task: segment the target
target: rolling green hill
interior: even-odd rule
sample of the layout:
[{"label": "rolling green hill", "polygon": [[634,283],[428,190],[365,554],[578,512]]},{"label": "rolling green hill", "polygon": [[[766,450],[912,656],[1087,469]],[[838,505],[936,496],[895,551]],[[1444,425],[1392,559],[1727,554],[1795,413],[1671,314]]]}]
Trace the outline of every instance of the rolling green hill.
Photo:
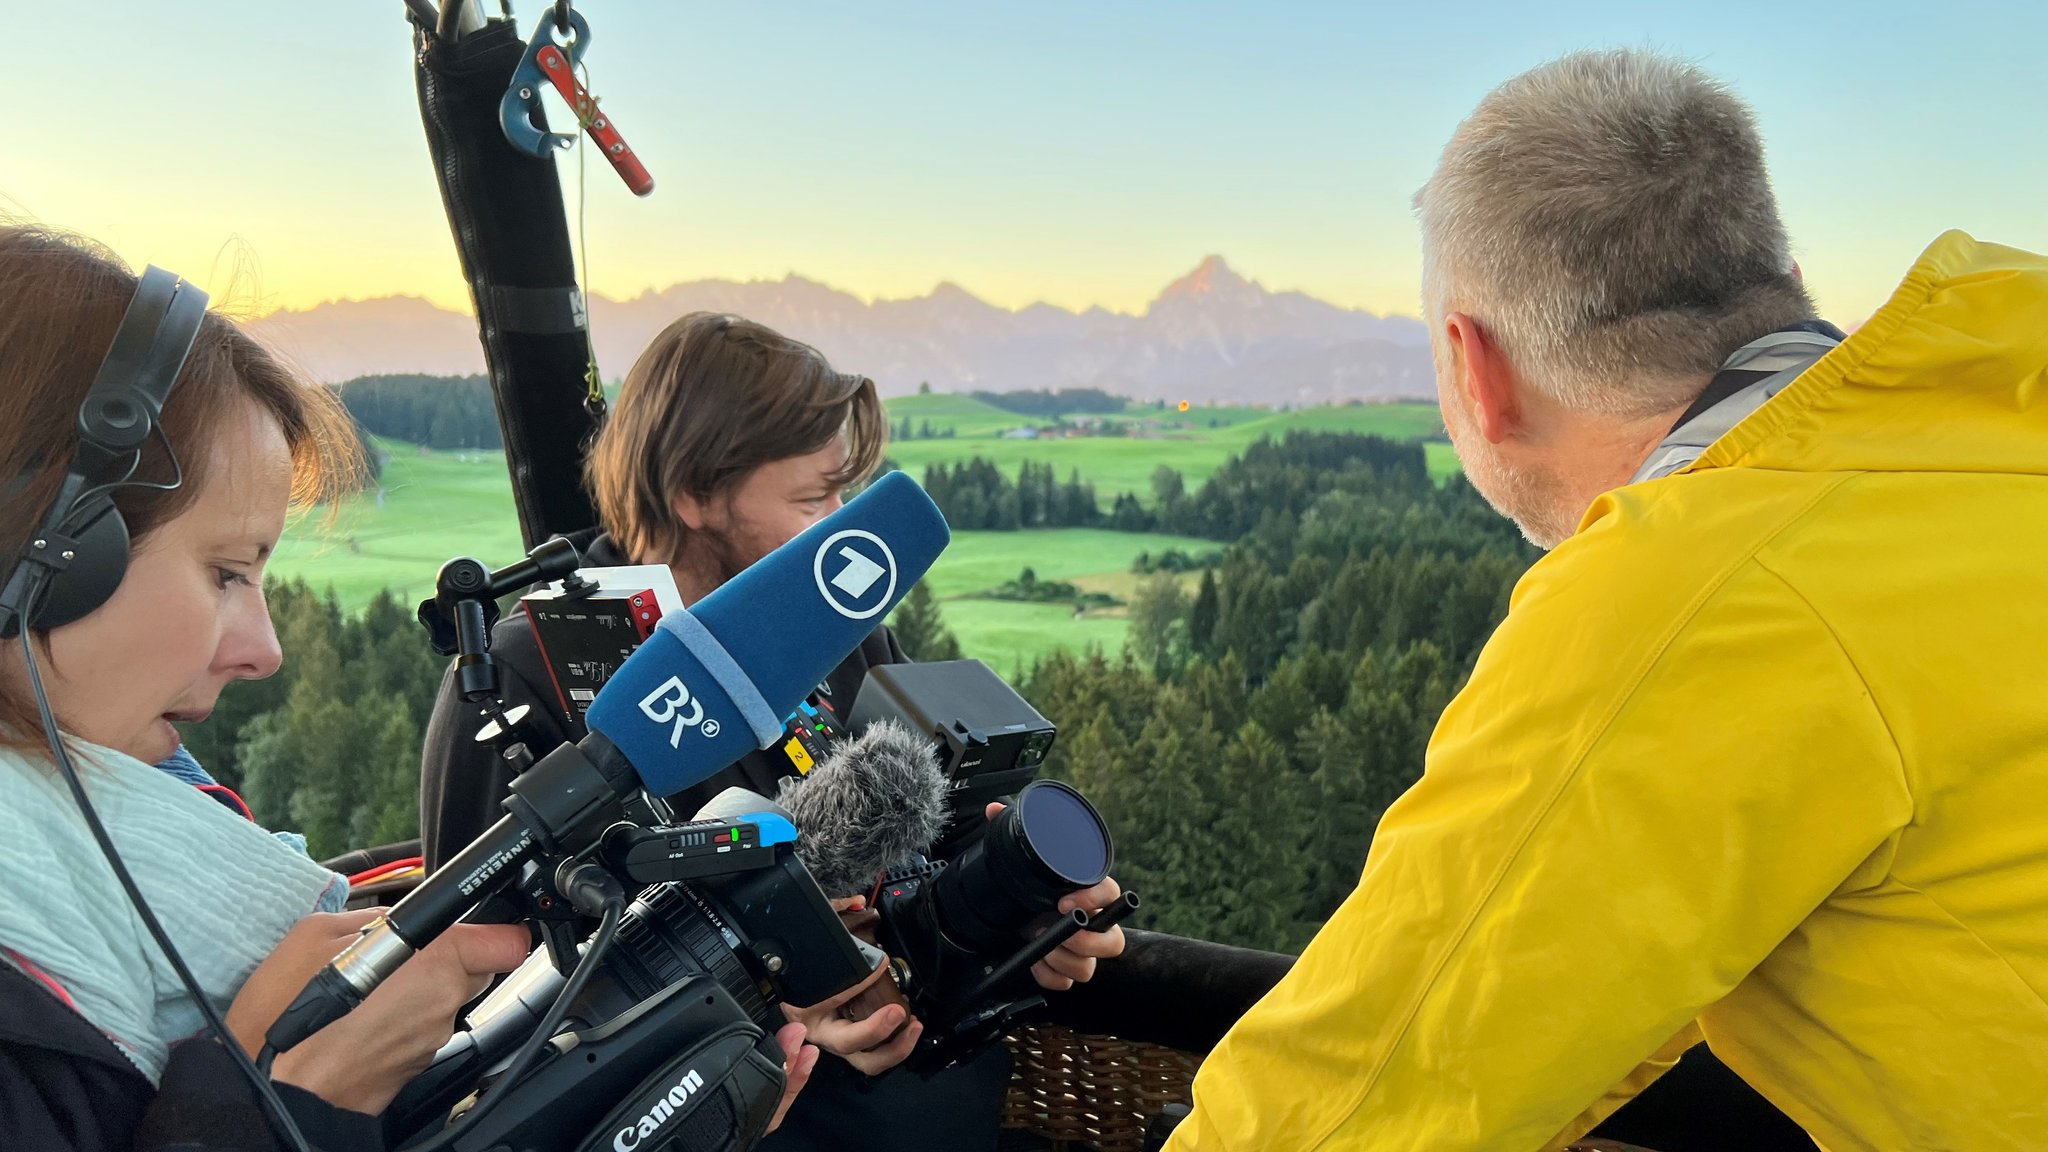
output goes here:
[{"label": "rolling green hill", "polygon": [[[408,605],[429,595],[439,566],[454,555],[472,555],[495,567],[509,563],[523,554],[502,455],[494,453],[424,452],[409,444],[388,443],[382,499],[373,493],[351,501],[333,517],[319,511],[292,523],[269,567],[279,577],[302,577],[316,588],[332,587],[346,610],[360,609],[380,588],[390,588]],[[1029,565],[1043,578],[1073,581],[1126,598],[1132,585],[1128,570],[1137,553],[1177,547],[1197,551],[1215,547],[1212,542],[1088,529],[1007,533],[960,532],[929,577],[947,620],[970,653],[1006,673],[1058,647],[1121,649],[1126,626],[1121,609],[1094,612],[1076,620],[1069,606],[980,600],[975,595],[1010,580]]]},{"label": "rolling green hill", "polygon": [[331,585],[345,608],[358,608],[387,586],[407,604],[430,595],[439,566],[455,555],[471,555],[496,568],[524,555],[503,454],[492,452],[436,452],[400,442],[379,441],[390,456],[383,470],[382,493],[367,493],[347,501],[337,512],[316,511],[290,523],[268,569],[280,577],[301,576],[317,588]]},{"label": "rolling green hill", "polygon": [[1093,610],[1077,617],[1069,604],[982,600],[978,594],[1012,580],[1027,566],[1041,579],[1064,581],[1129,600],[1137,579],[1128,571],[1139,552],[1177,548],[1193,553],[1217,548],[1215,542],[1164,535],[1123,533],[1097,529],[1058,529],[1011,532],[960,532],[928,578],[947,623],[958,636],[964,652],[1008,676],[1056,648],[1080,651],[1095,645],[1110,653],[1121,651],[1128,625],[1124,608]]},{"label": "rolling green hill", "polygon": [[933,393],[896,398],[885,402],[892,424],[909,417],[920,428],[927,420],[935,431],[951,429],[956,437],[992,437],[1008,429],[1023,426],[1045,426],[1053,421],[1010,412],[965,394]]}]

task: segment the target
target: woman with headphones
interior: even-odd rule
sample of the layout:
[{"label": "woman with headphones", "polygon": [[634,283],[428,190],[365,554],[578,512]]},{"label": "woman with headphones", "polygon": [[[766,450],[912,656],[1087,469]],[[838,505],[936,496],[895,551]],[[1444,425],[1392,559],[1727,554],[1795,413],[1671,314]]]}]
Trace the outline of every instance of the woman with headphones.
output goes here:
[{"label": "woman with headphones", "polygon": [[[9,477],[0,523],[10,593],[34,582],[28,553],[55,534],[76,542],[33,602],[8,605],[26,619],[39,684],[82,785],[140,893],[236,1040],[252,1053],[281,1009],[372,915],[339,912],[347,884],[213,798],[151,767],[178,749],[177,723],[203,719],[229,681],[269,676],[282,661],[260,583],[291,503],[333,494],[356,465],[354,437],[329,394],[301,383],[185,285],[114,339],[131,307],[148,310],[135,278],[109,257],[46,230],[0,227],[0,477]],[[274,1137],[252,1088],[142,921],[68,790],[47,739],[17,619],[8,619],[0,663],[0,1122],[8,1148],[268,1147]],[[352,1015],[275,1061],[277,1093],[312,1146],[330,1150],[382,1147],[374,1116],[448,1037],[456,1011],[495,973],[517,966],[528,950],[522,928],[464,925],[421,955]],[[127,424],[138,406],[162,405],[154,436],[98,454],[80,450],[91,394],[111,390]],[[147,358],[160,379],[134,386]],[[176,342],[191,339],[179,371]]]},{"label": "woman with headphones", "polygon": [[[248,1056],[297,993],[374,915],[341,911],[347,883],[230,807],[153,766],[179,748],[178,723],[204,719],[228,682],[271,675],[282,661],[261,582],[289,509],[338,494],[359,465],[356,438],[331,394],[303,384],[254,341],[205,307],[203,292],[155,268],[139,280],[107,254],[48,230],[0,224],[0,637],[0,1071],[0,1143],[9,1149],[292,1148],[298,1139],[327,1152],[384,1147],[375,1117],[449,1036],[459,1008],[530,950],[525,927],[460,924],[398,971],[354,1012],[275,1060],[266,1107]],[[783,1038],[799,1085],[801,1033]]]}]

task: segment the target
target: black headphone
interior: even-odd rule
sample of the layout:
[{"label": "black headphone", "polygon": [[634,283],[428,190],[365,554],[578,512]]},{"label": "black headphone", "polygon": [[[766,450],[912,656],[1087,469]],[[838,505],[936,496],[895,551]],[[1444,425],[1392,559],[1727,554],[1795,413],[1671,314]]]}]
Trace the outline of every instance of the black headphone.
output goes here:
[{"label": "black headphone", "polygon": [[[0,591],[0,637],[15,637],[24,619],[32,630],[45,631],[78,620],[103,605],[120,585],[129,561],[131,535],[112,499],[113,490],[132,485],[145,440],[158,429],[161,411],[204,321],[208,294],[174,274],[151,265],[142,275],[119,327],[77,415],[78,446],[54,502],[24,544]],[[176,489],[183,477],[167,440],[163,442],[175,470],[172,482],[145,485],[160,490]],[[33,482],[37,469],[32,463],[12,483],[9,496]]]}]

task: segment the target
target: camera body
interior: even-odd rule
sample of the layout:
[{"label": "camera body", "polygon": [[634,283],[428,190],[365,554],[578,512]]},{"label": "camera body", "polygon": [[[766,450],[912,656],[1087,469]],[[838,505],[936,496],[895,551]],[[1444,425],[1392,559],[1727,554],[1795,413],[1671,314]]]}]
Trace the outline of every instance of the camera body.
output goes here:
[{"label": "camera body", "polygon": [[986,804],[1013,796],[1033,781],[1055,742],[1056,728],[992,670],[979,660],[966,659],[942,662],[881,665],[871,667],[848,715],[848,727],[857,734],[879,720],[893,720],[932,738],[941,771],[948,783],[950,825],[933,854],[948,857],[980,828]]},{"label": "camera body", "polygon": [[1042,993],[1030,976],[1031,967],[1079,930],[1105,930],[1137,905],[1133,896],[1095,914],[1055,912],[1066,894],[1093,886],[1109,874],[1114,850],[1105,822],[1081,793],[1062,783],[1038,780],[1027,785],[952,861],[915,859],[885,876],[877,903],[877,936],[895,968],[898,984],[927,1029],[907,1065],[925,1074],[946,1067],[1001,1037],[1018,1018],[1043,1004]]},{"label": "camera body", "polygon": [[[1137,905],[1134,896],[1093,914],[1057,915],[1059,899],[1106,878],[1114,855],[1107,825],[1084,797],[1066,784],[1036,779],[1057,734],[1054,726],[980,660],[872,666],[849,714],[849,730],[858,739],[880,725],[897,725],[926,739],[946,794],[946,823],[935,844],[884,872],[876,891],[877,939],[892,958],[898,983],[926,1030],[908,1065],[926,1073],[955,1062],[1000,1037],[1016,1019],[1044,1002],[1029,968],[1084,926],[1104,930]],[[989,802],[1006,804],[993,821],[984,816]]]},{"label": "camera body", "polygon": [[[517,1083],[489,1087],[508,1096],[455,1140],[453,1147],[468,1152],[503,1150],[510,1152],[740,1152],[753,1146],[767,1127],[785,1084],[782,1057],[776,1046],[714,976],[699,973],[674,983],[605,1024],[560,1033],[553,1052]],[[475,1089],[476,1067],[447,1068],[448,1048],[433,1067],[403,1093],[386,1114],[387,1141],[393,1144],[435,1131],[447,1115],[450,1096],[459,1101]],[[512,1018],[526,1025],[505,1038],[514,1046],[538,1021],[519,1012]],[[542,985],[550,999],[557,985]]]},{"label": "camera body", "polygon": [[539,950],[470,1014],[465,1027],[386,1112],[387,1135],[403,1140],[436,1130],[479,1088],[504,1097],[453,1143],[458,1152],[585,1150],[589,1152],[741,1152],[764,1132],[784,1086],[782,1055],[772,1036],[782,1022],[777,1004],[823,1001],[868,977],[881,954],[853,938],[794,852],[797,830],[777,804],[744,789],[729,789],[687,823],[654,827],[615,823],[585,852],[554,869],[536,863],[522,879],[531,907],[551,907],[551,875],[569,864],[595,863],[640,892],[625,911],[616,936],[535,1065],[514,1084],[493,1082],[493,1072],[541,1023],[576,958]]}]

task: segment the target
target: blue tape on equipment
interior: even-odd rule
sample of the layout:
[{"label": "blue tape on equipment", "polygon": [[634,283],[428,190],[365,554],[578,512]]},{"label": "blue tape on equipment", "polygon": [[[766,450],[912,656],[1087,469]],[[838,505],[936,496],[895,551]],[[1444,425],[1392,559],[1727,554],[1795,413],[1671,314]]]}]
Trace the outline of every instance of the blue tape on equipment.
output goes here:
[{"label": "blue tape on equipment", "polygon": [[695,616],[686,611],[664,615],[657,627],[672,633],[703,666],[714,681],[724,688],[755,734],[760,748],[767,748],[782,734],[783,726],[754,685],[726,650]]},{"label": "blue tape on equipment", "polygon": [[800,834],[792,822],[783,816],[775,813],[761,812],[747,814],[737,817],[739,821],[754,823],[758,826],[761,846],[767,846],[795,842]]}]

